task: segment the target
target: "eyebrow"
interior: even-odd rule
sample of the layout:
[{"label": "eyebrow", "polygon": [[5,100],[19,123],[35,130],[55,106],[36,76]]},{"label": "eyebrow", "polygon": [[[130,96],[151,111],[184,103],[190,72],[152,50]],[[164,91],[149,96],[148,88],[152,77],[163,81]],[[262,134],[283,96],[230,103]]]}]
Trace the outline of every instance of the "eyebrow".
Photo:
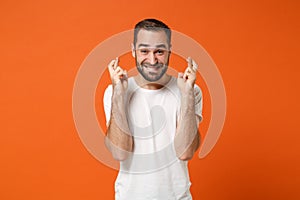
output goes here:
[{"label": "eyebrow", "polygon": [[[160,45],[156,45],[155,48],[167,48],[165,44],[158,44]],[[150,45],[148,44],[140,44],[139,43],[138,48],[141,47],[150,47]]]}]

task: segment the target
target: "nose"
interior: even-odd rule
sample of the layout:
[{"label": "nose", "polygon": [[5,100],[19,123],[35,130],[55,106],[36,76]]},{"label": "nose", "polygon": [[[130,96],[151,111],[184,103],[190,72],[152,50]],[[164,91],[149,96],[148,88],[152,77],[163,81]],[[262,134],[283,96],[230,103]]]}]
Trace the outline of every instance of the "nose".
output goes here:
[{"label": "nose", "polygon": [[152,52],[150,54],[149,52],[148,59],[150,64],[153,65],[157,63],[157,59],[155,54],[156,53]]}]

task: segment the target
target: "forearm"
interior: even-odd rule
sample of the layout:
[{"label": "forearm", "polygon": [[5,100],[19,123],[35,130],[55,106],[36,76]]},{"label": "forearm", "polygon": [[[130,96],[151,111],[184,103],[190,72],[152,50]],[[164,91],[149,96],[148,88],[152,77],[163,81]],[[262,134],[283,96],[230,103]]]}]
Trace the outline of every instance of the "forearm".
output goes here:
[{"label": "forearm", "polygon": [[198,148],[199,147],[200,139],[198,132],[198,127],[195,112],[195,102],[193,89],[181,97],[181,111],[179,123],[177,129],[175,138],[174,142],[176,153],[178,158],[182,160],[188,160],[192,158],[195,152]]},{"label": "forearm", "polygon": [[124,95],[113,92],[112,99],[112,104],[111,117],[107,132],[107,136],[105,142],[105,143],[107,147],[111,152],[113,156],[116,160],[125,160],[133,149],[133,140],[130,132],[129,129],[126,115],[124,101]]}]

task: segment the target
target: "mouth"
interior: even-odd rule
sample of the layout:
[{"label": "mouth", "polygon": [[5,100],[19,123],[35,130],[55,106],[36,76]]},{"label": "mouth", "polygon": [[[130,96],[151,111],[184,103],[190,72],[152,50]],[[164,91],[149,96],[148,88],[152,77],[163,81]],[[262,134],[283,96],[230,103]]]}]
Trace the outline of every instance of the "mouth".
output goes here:
[{"label": "mouth", "polygon": [[157,64],[153,65],[149,64],[142,64],[143,67],[149,70],[155,70],[155,71],[163,67],[163,64]]},{"label": "mouth", "polygon": [[157,63],[153,65],[150,64],[145,62],[145,63],[137,64],[137,68],[140,73],[146,80],[151,82],[159,80],[165,73],[167,69],[167,65],[163,63]]}]

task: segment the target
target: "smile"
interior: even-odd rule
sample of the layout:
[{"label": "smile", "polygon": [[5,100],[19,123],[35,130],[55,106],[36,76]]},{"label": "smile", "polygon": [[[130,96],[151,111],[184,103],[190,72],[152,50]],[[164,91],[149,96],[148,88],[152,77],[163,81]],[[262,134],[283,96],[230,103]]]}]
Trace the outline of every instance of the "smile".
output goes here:
[{"label": "smile", "polygon": [[150,65],[148,64],[143,64],[142,66],[149,69],[158,69],[163,67],[165,65],[161,64]]}]

